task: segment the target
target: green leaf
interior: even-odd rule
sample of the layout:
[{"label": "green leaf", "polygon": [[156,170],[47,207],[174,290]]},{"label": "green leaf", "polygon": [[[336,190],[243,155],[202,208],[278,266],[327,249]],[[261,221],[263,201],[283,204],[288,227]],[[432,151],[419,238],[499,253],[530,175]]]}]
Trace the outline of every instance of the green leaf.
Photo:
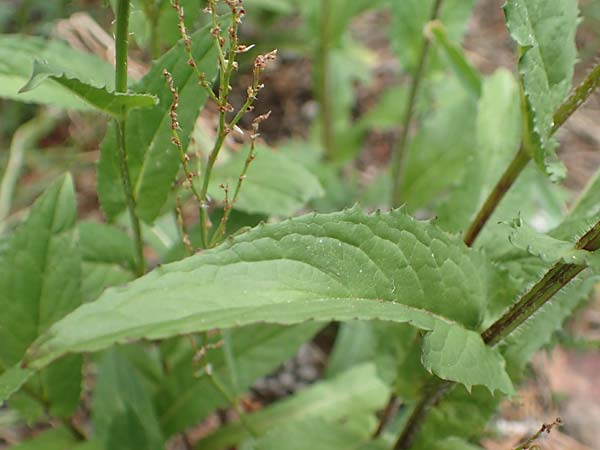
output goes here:
[{"label": "green leaf", "polygon": [[11,395],[18,391],[22,386],[35,372],[30,369],[26,369],[22,368],[20,363],[17,363],[16,365],[0,374],[0,405],[4,402],[9,399]]},{"label": "green leaf", "polygon": [[337,421],[325,420],[321,418],[315,418],[297,421],[274,428],[248,447],[251,449],[258,450],[305,450],[309,448],[313,450],[356,450],[371,439],[371,434],[375,429],[377,421],[374,415],[363,414],[359,416],[345,417]]},{"label": "green leaf", "polygon": [[[206,100],[208,94],[199,84],[195,74],[187,62],[188,58],[182,42],[180,42],[154,63],[149,73],[132,88],[132,92],[152,94],[160,100],[156,107],[133,110],[128,116],[126,128],[126,142],[131,181],[138,215],[147,222],[151,223],[159,214],[179,170],[180,162],[175,146],[171,142],[172,133],[169,115],[172,95],[162,73],[165,68],[173,75],[175,87],[180,95],[178,111],[178,118],[183,146],[187,147],[189,136],[199,112]],[[98,192],[102,208],[110,221],[114,220],[124,210],[126,205],[121,183],[118,159],[115,126],[111,125],[101,146],[101,154],[98,169]],[[192,51],[198,65],[198,71],[205,73],[207,79],[211,80],[216,75],[216,52],[213,38],[206,26],[192,35],[193,46]]]},{"label": "green leaf", "polygon": [[77,247],[75,222],[76,218],[75,194],[70,176],[64,176],[51,185],[33,206],[27,219],[11,237],[7,247],[0,255],[0,319],[0,365],[6,367],[12,366],[20,361],[29,345],[53,323],[80,305],[80,255]]},{"label": "green leaf", "polygon": [[[384,406],[388,395],[388,387],[378,378],[373,364],[362,364],[329,380],[320,382],[302,391],[291,397],[253,414],[246,415],[245,422],[253,430],[260,435],[288,424],[293,424],[299,421],[316,420],[334,422],[342,419],[373,412]],[[249,437],[248,431],[241,423],[234,423],[219,429],[213,434],[199,442],[199,448],[207,450],[215,450],[231,447]]]},{"label": "green leaf", "polygon": [[134,270],[135,264],[135,255],[132,241],[126,233],[115,226],[96,222],[79,222],[79,229],[80,246],[82,254],[82,297],[84,302],[94,301],[100,295],[105,288],[122,284],[135,278]]},{"label": "green leaf", "polygon": [[520,219],[514,219],[510,225],[512,228],[512,232],[509,237],[510,242],[516,247],[542,259],[545,263],[555,263],[560,262],[568,264],[574,264],[592,267],[597,271],[600,267],[600,252],[593,252],[582,249],[576,249],[574,243],[558,239],[546,234],[540,233],[525,223]]},{"label": "green leaf", "polygon": [[[391,2],[392,6],[393,20],[391,28],[391,42],[398,56],[400,64],[405,71],[413,73],[416,68],[424,37],[424,30],[433,9],[434,0],[404,0]],[[450,42],[460,43],[473,7],[473,0],[447,0],[442,7],[440,17],[446,28]],[[429,56],[428,70],[434,70],[440,66],[433,51]]]},{"label": "green leaf", "polygon": [[555,151],[556,144],[551,138],[554,112],[567,96],[571,87],[574,67],[577,55],[575,44],[575,37],[578,21],[578,13],[577,0],[507,0],[504,9],[507,25],[511,35],[520,48],[519,71],[531,115],[530,119],[533,141],[532,155],[539,167],[555,180],[564,177],[565,169],[556,156]]},{"label": "green leaf", "polygon": [[74,449],[77,443],[76,439],[70,431],[65,427],[59,427],[57,428],[51,428],[42,432],[41,433],[26,441],[10,447],[10,450],[57,450]]},{"label": "green leaf", "polygon": [[98,110],[116,117],[121,117],[128,111],[135,108],[141,108],[153,106],[157,104],[157,99],[151,95],[143,94],[133,94],[110,91],[104,86],[100,87],[89,84],[82,81],[62,69],[52,66],[45,62],[39,60],[34,60],[33,69],[30,79],[18,92],[23,93],[28,92],[36,88],[46,80],[50,79],[54,80]]},{"label": "green leaf", "polygon": [[500,396],[493,396],[483,388],[475,388],[470,394],[463,387],[457,387],[444,398],[438,406],[430,410],[425,422],[410,450],[451,449],[461,448],[466,450],[471,448],[450,446],[453,440],[460,438],[471,440],[479,439],[486,425],[498,408],[501,398]]},{"label": "green leaf", "polygon": [[[3,343],[0,349],[0,366],[9,367],[19,362],[30,344],[53,323],[81,304],[80,283],[80,253],[77,246],[75,195],[71,176],[64,176],[51,185],[35,203],[25,223],[19,227],[0,256],[0,308],[3,312],[0,318],[0,339]],[[42,398],[50,405],[51,412],[58,416],[69,415],[78,404],[81,378],[81,356],[75,356],[56,363],[41,372],[39,379]]]},{"label": "green leaf", "polygon": [[440,225],[444,228],[455,232],[464,231],[488,195],[518,149],[521,139],[521,124],[522,120],[519,103],[518,85],[512,74],[504,69],[499,69],[491,76],[483,80],[482,93],[477,105],[476,131],[475,142],[466,161],[466,170],[462,179],[453,190],[448,198],[441,203],[437,210]]},{"label": "green leaf", "polygon": [[487,352],[481,359],[479,335],[460,333],[457,329],[440,327],[425,336],[423,350],[423,366],[443,379],[459,380],[470,392],[473,385],[486,385],[492,393],[497,390],[507,394],[513,394],[514,390],[510,378],[504,369],[505,365],[504,360],[498,351]]},{"label": "green leaf", "polygon": [[115,450],[158,450],[163,448],[163,440],[150,397],[137,377],[134,369],[127,360],[114,349],[105,353],[98,364],[98,377],[95,387],[92,408],[92,418],[96,435],[105,448]]},{"label": "green leaf", "polygon": [[[85,305],[55,326],[30,349],[29,363],[34,367],[41,367],[67,352],[95,351],[119,343],[143,338],[155,339],[217,328],[226,328],[254,323],[293,324],[311,319],[319,321],[363,319],[410,323],[420,329],[452,332],[472,343],[472,357],[487,363],[496,358],[494,351],[483,344],[477,332],[485,313],[489,267],[481,254],[468,248],[458,239],[450,237],[429,223],[415,221],[402,210],[368,215],[356,208],[340,213],[306,216],[276,224],[262,226],[234,238],[227,244],[176,263],[164,266],[124,288],[108,290],[98,301]],[[467,383],[472,383],[475,376],[481,384],[488,384],[487,373],[474,366]],[[437,374],[442,369],[432,361],[426,364]],[[499,387],[492,383],[490,389]]]},{"label": "green leaf", "polygon": [[[237,202],[235,208],[250,214],[259,214],[285,216],[290,216],[306,205],[309,200],[322,196],[324,192],[317,178],[300,164],[280,153],[275,152],[266,147],[257,147],[256,152],[256,158],[250,165]],[[247,157],[246,151],[238,153],[231,159],[224,164],[215,168],[211,181],[209,192],[213,198],[221,198],[224,194],[219,185],[227,185],[234,190]]]},{"label": "green leaf", "polygon": [[114,69],[111,64],[94,55],[77,50],[58,40],[47,40],[39,37],[20,35],[5,34],[0,36],[0,97],[30,103],[40,103],[69,109],[86,110],[90,109],[90,105],[65,87],[54,81],[49,81],[33,91],[22,94],[18,93],[19,89],[26,83],[31,74],[31,67],[36,59],[42,59],[52,65],[60,67],[67,67],[72,75],[87,84],[105,86],[109,89],[113,88]]},{"label": "green leaf", "polygon": [[83,260],[87,262],[108,263],[116,264],[128,269],[133,269],[135,266],[135,256],[133,242],[125,232],[114,226],[97,222],[83,221],[78,224],[79,230],[80,246]]},{"label": "green leaf", "polygon": [[[170,370],[158,382],[158,388],[154,397],[159,415],[159,420],[165,435],[171,436],[199,422],[216,409],[227,406],[228,402],[207,377],[195,377],[193,361],[195,350],[187,347],[174,363],[169,363]],[[256,379],[267,374],[280,364],[292,357],[300,346],[311,338],[323,325],[314,323],[291,327],[269,326],[265,325],[245,327],[231,331],[231,345],[238,376],[236,386],[227,386],[232,395],[242,395]],[[208,351],[202,363],[210,363],[213,371],[220,380],[226,380],[230,377],[223,350]]]},{"label": "green leaf", "polygon": [[421,127],[408,146],[405,171],[402,185],[403,199],[412,210],[426,206],[435,199],[455,181],[462,177],[465,171],[465,162],[473,152],[473,146],[477,108],[476,100],[453,78],[438,85],[435,90],[436,104],[434,109],[423,122]]}]

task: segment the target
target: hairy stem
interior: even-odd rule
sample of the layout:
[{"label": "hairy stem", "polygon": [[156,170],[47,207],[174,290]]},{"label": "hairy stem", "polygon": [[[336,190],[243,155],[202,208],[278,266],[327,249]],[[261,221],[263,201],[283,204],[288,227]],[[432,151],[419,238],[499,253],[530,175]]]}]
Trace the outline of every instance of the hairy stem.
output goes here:
[{"label": "hairy stem", "polygon": [[557,131],[576,110],[584,103],[600,84],[600,64],[597,64],[586,77],[554,114],[554,122],[552,130],[553,133]]},{"label": "hairy stem", "polygon": [[[143,242],[140,221],[136,213],[136,204],[131,184],[126,145],[126,131],[127,115],[125,110],[122,118],[116,120],[118,154],[120,171],[121,178],[128,211],[134,236],[135,251],[137,256],[137,262],[136,272],[139,277],[145,273],[145,259],[143,251]],[[119,0],[117,4],[116,34],[115,39],[116,50],[115,57],[115,90],[118,92],[127,92],[128,86],[127,60],[128,56],[128,31],[130,8],[130,4],[129,0]]]},{"label": "hairy stem", "polygon": [[331,84],[331,63],[330,59],[331,47],[332,0],[321,0],[320,21],[320,39],[318,51],[317,69],[318,71],[319,95],[321,130],[321,137],[325,159],[330,160],[334,158],[335,148],[335,136],[332,97],[330,92]]},{"label": "hairy stem", "polygon": [[[416,70],[413,77],[409,93],[409,97],[403,117],[401,134],[395,151],[392,157],[391,169],[392,181],[392,206],[397,207],[401,205],[402,201],[402,182],[403,173],[406,157],[409,131],[413,116],[417,97],[420,86],[425,74],[426,65],[430,47],[430,40],[424,35]],[[433,21],[438,18],[441,8],[443,0],[435,0],[429,19],[429,21]]]}]

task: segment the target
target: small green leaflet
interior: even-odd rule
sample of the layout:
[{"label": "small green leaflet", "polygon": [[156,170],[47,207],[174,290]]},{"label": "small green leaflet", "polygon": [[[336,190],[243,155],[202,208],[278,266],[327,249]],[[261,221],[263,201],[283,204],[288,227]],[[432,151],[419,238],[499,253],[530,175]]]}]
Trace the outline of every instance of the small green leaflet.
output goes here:
[{"label": "small green leaflet", "polygon": [[39,60],[35,60],[33,66],[33,70],[29,81],[19,90],[19,94],[31,91],[48,79],[54,80],[70,91],[84,100],[92,106],[101,111],[116,117],[121,117],[128,111],[135,108],[140,108],[153,106],[158,103],[157,98],[151,95],[143,94],[133,94],[110,91],[105,87],[98,87],[82,81],[75,77],[69,74],[63,69],[58,68]]},{"label": "small green leaflet", "polygon": [[90,110],[90,105],[72,92],[55,81],[50,81],[27,93],[17,93],[30,77],[32,65],[36,59],[41,59],[56,67],[68,67],[70,74],[85,83],[97,86],[105,86],[111,91],[114,85],[114,69],[111,64],[95,55],[74,49],[64,42],[57,39],[46,39],[36,36],[32,36],[9,34],[1,34],[0,39],[0,97],[27,103],[34,103],[45,104],[67,109]]},{"label": "small green leaflet", "polygon": [[575,245],[571,242],[560,240],[546,234],[539,233],[520,219],[515,219],[511,224],[513,231],[509,237],[510,242],[516,247],[526,251],[531,254],[540,258],[547,263],[553,263],[560,262],[570,264],[582,265],[591,267],[596,270],[600,269],[600,252],[594,252],[575,248]]},{"label": "small green leaflet", "polygon": [[370,320],[374,319],[411,324],[418,328],[434,332],[433,337],[450,335],[446,345],[460,345],[465,349],[451,365],[438,355],[439,347],[434,345],[424,348],[423,363],[429,370],[466,385],[483,384],[491,390],[512,391],[512,386],[494,349],[485,346],[479,335],[488,295],[487,288],[491,268],[480,253],[465,246],[458,238],[449,236],[430,223],[416,221],[401,210],[368,215],[356,208],[338,213],[305,216],[276,224],[260,226],[217,248],[162,267],[122,288],[109,289],[95,302],[83,306],[56,325],[30,349],[28,363],[39,369],[65,353],[94,351],[138,339],[157,339],[218,328],[228,328],[254,323],[295,324],[309,320],[324,321]]}]

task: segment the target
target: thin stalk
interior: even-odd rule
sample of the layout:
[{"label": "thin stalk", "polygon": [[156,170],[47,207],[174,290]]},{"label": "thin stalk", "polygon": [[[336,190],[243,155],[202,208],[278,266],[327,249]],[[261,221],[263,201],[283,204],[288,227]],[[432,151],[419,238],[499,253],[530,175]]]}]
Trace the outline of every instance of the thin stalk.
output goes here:
[{"label": "thin stalk", "polygon": [[[136,204],[131,184],[126,145],[126,137],[127,111],[124,111],[122,118],[116,120],[117,142],[120,172],[125,197],[128,211],[134,236],[134,242],[137,259],[137,265],[136,272],[138,276],[144,275],[146,269],[146,265],[143,250],[143,242],[140,221],[136,213]],[[130,0],[118,0],[116,13],[115,60],[115,90],[119,92],[127,93],[128,85],[127,61],[128,55],[128,33],[130,9]]]},{"label": "thin stalk", "polygon": [[554,114],[554,122],[552,130],[552,133],[556,132],[577,109],[584,103],[600,84],[600,64],[597,64],[586,77]]},{"label": "thin stalk", "polygon": [[[583,266],[563,263],[557,263],[525,294],[504,314],[480,335],[487,346],[494,346],[503,340],[538,311],[559,291],[587,267]],[[394,448],[396,450],[401,450],[410,448],[430,409],[435,406],[456,383],[442,380],[433,381],[433,387],[425,393],[413,411]],[[576,243],[575,248],[591,251],[597,251],[600,247],[600,221]]]},{"label": "thin stalk", "polygon": [[[408,100],[404,114],[401,133],[396,150],[393,154],[391,163],[392,181],[392,206],[397,207],[401,205],[402,201],[402,191],[403,171],[407,153],[406,149],[408,141],[409,130],[413,116],[417,97],[420,86],[425,74],[426,65],[431,44],[429,39],[423,35],[423,40],[417,64],[417,67],[412,80]],[[443,0],[435,0],[429,19],[430,22],[436,20],[439,16]]]},{"label": "thin stalk", "polygon": [[331,60],[330,62],[332,40],[331,33],[332,11],[332,0],[321,0],[320,21],[320,41],[318,51],[317,75],[319,84],[319,95],[321,130],[321,136],[325,159],[329,160],[333,159],[335,151],[335,137],[334,122],[332,100],[330,89],[331,85]]},{"label": "thin stalk", "polygon": [[521,147],[507,168],[478,212],[475,218],[465,233],[464,241],[467,246],[471,247],[485,225],[497,207],[501,200],[509,190],[530,160],[530,157],[523,147]]},{"label": "thin stalk", "polygon": [[9,158],[7,164],[0,186],[0,232],[1,234],[5,226],[4,220],[7,218],[11,210],[15,189],[18,182],[25,157],[25,152],[51,131],[55,126],[62,116],[62,114],[52,110],[51,111],[42,113],[19,127],[13,136],[9,150]]}]

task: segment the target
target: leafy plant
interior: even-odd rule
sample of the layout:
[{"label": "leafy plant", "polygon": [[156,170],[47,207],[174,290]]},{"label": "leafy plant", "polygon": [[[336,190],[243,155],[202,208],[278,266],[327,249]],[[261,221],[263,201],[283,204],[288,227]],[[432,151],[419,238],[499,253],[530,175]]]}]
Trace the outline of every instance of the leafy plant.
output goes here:
[{"label": "leafy plant", "polygon": [[[594,177],[569,212],[553,184],[565,174],[557,158],[555,133],[600,84],[600,69],[596,66],[576,88],[571,88],[577,52],[573,41],[579,20],[576,0],[508,0],[504,8],[507,26],[519,49],[517,77],[504,68],[483,76],[466,57],[460,41],[473,4],[468,1],[339,2],[247,1],[247,6],[274,16],[300,14],[314,63],[320,152],[293,153],[291,143],[279,152],[260,140],[260,127],[271,114],[255,110],[268,66],[278,54],[272,49],[257,55],[240,30],[247,9],[241,0],[176,1],[138,1],[114,1],[116,22],[114,81],[106,75],[111,66],[52,39],[0,36],[0,79],[11,81],[0,88],[2,97],[97,113],[110,119],[97,166],[97,194],[108,223],[79,219],[73,176],[62,175],[36,200],[22,220],[7,221],[26,146],[16,135],[2,185],[0,227],[0,398],[23,422],[52,424],[46,431],[13,448],[160,449],[179,436],[188,448],[195,447],[187,430],[221,409],[231,410],[237,417],[203,435],[197,448],[290,449],[474,449],[503,397],[514,395],[533,353],[547,345],[569,316],[590,297],[600,267],[599,174]],[[342,149],[354,125],[350,112],[354,93],[344,97],[356,77],[331,62],[353,46],[347,29],[353,17],[372,7],[391,9],[393,45],[410,83],[393,94],[403,105],[385,99],[357,122],[357,136],[372,126],[385,128],[400,119],[402,127],[384,184],[391,211],[366,213],[361,205],[334,212],[293,215],[321,201],[328,206],[352,197],[340,180],[340,167],[357,152]],[[245,400],[256,380],[271,373],[331,322],[339,323],[323,374],[312,386],[251,412]],[[131,84],[128,74],[130,19],[136,42],[155,58],[146,76]],[[24,143],[36,141],[57,123],[56,114],[23,125]],[[237,73],[248,68],[248,83],[240,101],[232,85]],[[533,225],[542,204],[554,227],[542,233]],[[10,52],[33,68],[28,81],[20,64],[10,64]],[[214,131],[197,125],[200,112],[213,118]],[[427,211],[436,220],[416,220],[412,212]],[[161,35],[165,26],[179,37]]]}]

